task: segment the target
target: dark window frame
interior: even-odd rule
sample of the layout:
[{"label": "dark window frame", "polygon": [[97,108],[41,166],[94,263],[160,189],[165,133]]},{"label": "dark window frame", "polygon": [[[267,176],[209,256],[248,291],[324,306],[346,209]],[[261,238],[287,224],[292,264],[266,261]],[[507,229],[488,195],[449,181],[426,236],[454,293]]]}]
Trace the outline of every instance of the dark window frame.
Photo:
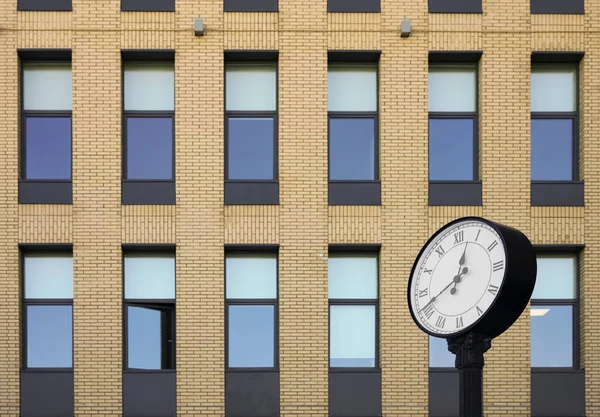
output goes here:
[{"label": "dark window frame", "polygon": [[[131,247],[123,245],[122,262],[122,270],[123,302],[122,307],[123,327],[122,331],[123,343],[123,371],[131,373],[133,372],[148,373],[152,372],[157,373],[171,373],[176,371],[176,300],[168,298],[162,299],[130,299],[126,298],[124,289],[126,284],[125,267],[125,258],[131,255],[138,255],[143,254],[149,257],[158,256],[172,255],[176,264],[176,256],[174,247],[157,245],[135,245]],[[129,348],[128,344],[129,326],[129,307],[147,308],[164,312],[170,315],[170,323],[169,335],[172,339],[166,341],[166,360],[162,355],[165,355],[161,349],[161,361],[167,362],[167,367],[160,369],[151,369],[133,368],[129,367]],[[174,284],[176,289],[177,284],[176,279],[176,271],[174,271]]]},{"label": "dark window frame", "polygon": [[532,372],[553,372],[581,370],[581,325],[580,321],[581,309],[581,253],[582,247],[578,245],[570,248],[566,246],[550,247],[541,246],[534,247],[536,251],[536,259],[538,256],[567,255],[572,255],[575,259],[575,293],[576,297],[573,299],[537,299],[531,298],[531,307],[538,306],[572,306],[573,310],[572,325],[573,340],[572,341],[572,367],[531,367]]},{"label": "dark window frame", "polygon": [[[233,245],[225,248],[224,267],[224,299],[225,309],[224,313],[225,327],[224,341],[225,345],[224,351],[225,367],[225,372],[279,372],[280,368],[279,347],[279,259],[278,248],[270,245],[243,246],[237,245]],[[273,357],[273,367],[229,367],[229,306],[273,306],[273,310],[274,331],[273,338],[274,342]],[[227,270],[226,263],[228,255],[274,255],[276,260],[276,299],[265,299],[261,298],[251,299],[227,299]]]},{"label": "dark window frame", "polygon": [[[20,245],[21,249],[19,256],[20,258],[19,262],[21,287],[21,312],[22,322],[21,331],[22,341],[21,372],[73,372],[74,368],[74,328],[73,298],[69,299],[38,298],[32,299],[26,299],[25,286],[26,279],[24,266],[26,257],[30,255],[60,255],[73,257],[72,249],[68,250],[64,245],[40,246],[24,245]],[[71,306],[71,320],[73,332],[71,341],[72,357],[71,367],[28,367],[28,317],[27,312],[29,306]]]},{"label": "dark window frame", "polygon": [[531,111],[530,116],[530,120],[558,120],[569,119],[573,121],[572,144],[572,179],[564,181],[546,180],[531,180],[532,184],[548,182],[557,183],[572,183],[580,181],[580,169],[579,165],[580,145],[579,134],[580,112],[580,72],[579,63],[538,63],[534,62],[532,65],[532,70],[535,68],[574,68],[576,73],[575,78],[575,111],[563,112],[537,112]]},{"label": "dark window frame", "polygon": [[[224,66],[224,77],[225,81],[224,92],[225,97],[224,108],[224,134],[225,138],[224,149],[224,181],[227,183],[245,183],[249,182],[272,183],[279,183],[279,139],[278,135],[279,127],[279,67],[277,58],[273,59],[261,59],[257,52],[257,60],[243,59],[236,59],[235,55],[231,58],[226,60]],[[268,180],[246,179],[229,179],[229,119],[233,118],[272,118],[274,131],[273,140],[273,178]],[[255,64],[270,64],[274,65],[275,75],[275,103],[276,107],[274,111],[266,111],[262,110],[256,111],[252,111],[228,110],[226,100],[228,87],[226,82],[227,72],[227,68],[229,64],[238,65],[246,65],[251,66]]]},{"label": "dark window frame", "polygon": [[[24,98],[25,88],[25,68],[26,64],[43,63],[53,63],[72,64],[71,59],[24,59],[23,56],[20,60],[19,67],[20,86],[19,91],[19,109],[20,113],[19,120],[20,125],[19,154],[19,180],[25,182],[41,182],[64,183],[72,184],[73,179],[73,109],[69,110],[25,110],[25,102]],[[69,179],[47,179],[27,178],[27,128],[26,130],[28,116],[37,118],[46,117],[56,117],[69,118],[71,121],[71,175]],[[74,72],[71,66],[71,74]]]},{"label": "dark window frame", "polygon": [[[377,299],[366,298],[356,299],[332,299],[328,297],[328,366],[329,372],[381,372],[380,355],[380,292],[381,288],[380,283],[380,245],[375,245],[369,248],[360,245],[354,250],[350,247],[346,247],[334,245],[329,248],[329,255],[334,255],[343,256],[349,258],[366,255],[375,255],[377,259],[377,274],[376,278],[377,292]],[[331,367],[331,309],[336,306],[373,306],[375,310],[375,355],[373,367]]]}]

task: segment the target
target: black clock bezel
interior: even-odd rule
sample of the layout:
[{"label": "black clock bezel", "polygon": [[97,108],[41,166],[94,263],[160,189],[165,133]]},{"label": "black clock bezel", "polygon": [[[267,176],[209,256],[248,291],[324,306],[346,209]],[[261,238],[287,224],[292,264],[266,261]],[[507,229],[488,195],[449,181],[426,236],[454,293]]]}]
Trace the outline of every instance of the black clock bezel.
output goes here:
[{"label": "black clock bezel", "polygon": [[[408,279],[407,299],[411,316],[413,320],[422,331],[434,337],[449,339],[471,332],[490,337],[497,337],[509,328],[518,318],[524,310],[531,297],[535,283],[537,268],[535,251],[529,239],[521,232],[516,229],[477,216],[469,216],[456,219],[443,226],[434,233],[423,246],[416,257]],[[457,223],[467,221],[474,221],[483,223],[491,227],[499,236],[505,251],[505,265],[503,279],[496,296],[487,310],[474,323],[457,332],[449,334],[434,333],[420,324],[413,309],[411,301],[411,288],[414,275],[417,265],[428,245],[442,233]],[[517,270],[521,267],[522,271]]]}]

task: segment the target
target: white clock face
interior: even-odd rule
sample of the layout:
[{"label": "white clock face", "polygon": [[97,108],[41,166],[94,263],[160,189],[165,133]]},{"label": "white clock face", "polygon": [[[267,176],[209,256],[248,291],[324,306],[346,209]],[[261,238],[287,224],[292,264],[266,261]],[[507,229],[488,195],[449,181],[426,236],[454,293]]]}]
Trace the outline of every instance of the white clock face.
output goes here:
[{"label": "white clock face", "polygon": [[489,309],[498,295],[505,275],[506,254],[502,240],[496,231],[488,224],[475,220],[466,220],[454,224],[435,237],[424,249],[414,269],[410,289],[410,301],[415,317],[422,327],[432,334],[447,337],[462,331],[479,320]]}]

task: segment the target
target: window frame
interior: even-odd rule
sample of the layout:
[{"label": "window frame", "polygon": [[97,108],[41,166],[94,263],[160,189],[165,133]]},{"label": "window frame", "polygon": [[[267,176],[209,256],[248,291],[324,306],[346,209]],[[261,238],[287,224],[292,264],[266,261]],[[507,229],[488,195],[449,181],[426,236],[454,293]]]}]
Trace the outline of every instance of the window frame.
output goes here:
[{"label": "window frame", "polygon": [[[32,255],[49,255],[60,255],[73,257],[72,246],[68,245],[50,244],[44,245],[20,245],[19,264],[20,271],[21,297],[21,316],[22,320],[21,331],[22,342],[21,355],[21,372],[73,372],[74,368],[74,336],[75,328],[73,306],[73,298],[43,298],[27,299],[25,292],[26,281],[25,270],[25,257]],[[28,306],[71,306],[71,312],[72,337],[71,341],[71,367],[28,367]]]},{"label": "window frame", "polygon": [[[542,68],[575,68],[575,111],[565,112],[535,112],[530,110],[530,125],[533,120],[564,120],[568,119],[573,121],[572,142],[572,180],[533,180],[530,172],[530,180],[532,184],[549,183],[572,183],[580,181],[580,170],[579,163],[580,145],[579,134],[580,112],[580,72],[579,63],[540,63],[534,62],[531,66],[531,76],[533,76],[533,71],[535,67]],[[532,138],[530,136],[530,147]]]},{"label": "window frame", "polygon": [[46,0],[17,0],[17,11],[72,11],[72,0],[54,0],[50,1]]},{"label": "window frame", "polygon": [[[250,182],[257,183],[275,183],[279,182],[279,157],[278,153],[279,145],[279,139],[278,135],[279,127],[279,67],[277,59],[260,59],[259,55],[256,60],[246,59],[236,59],[234,55],[234,58],[226,59],[224,65],[224,134],[225,138],[224,145],[224,181],[227,183],[246,183]],[[229,179],[229,120],[233,118],[256,118],[267,119],[272,118],[273,122],[273,178],[268,180],[262,179]],[[275,110],[271,111],[267,110],[247,111],[249,110],[228,110],[226,100],[228,87],[226,82],[227,76],[227,68],[229,64],[245,66],[273,64],[275,73]]]},{"label": "window frame", "polygon": [[120,0],[120,11],[123,12],[175,12],[175,0],[146,0],[146,3],[141,7],[138,2],[134,0]]},{"label": "window frame", "polygon": [[575,275],[574,280],[576,298],[572,299],[535,299],[532,297],[530,301],[530,311],[533,306],[573,306],[572,323],[572,332],[573,336],[572,345],[572,366],[568,367],[535,367],[531,366],[531,370],[535,372],[549,372],[572,371],[581,369],[581,284],[581,251],[585,248],[581,245],[571,245],[567,246],[553,245],[533,245],[536,252],[536,260],[538,256],[569,255],[573,256],[575,261]]},{"label": "window frame", "polygon": [[[175,267],[173,278],[176,292],[177,287],[176,268],[177,262],[174,248],[149,245],[142,245],[133,247],[123,246],[122,261],[122,279],[123,299],[122,308],[123,326],[122,330],[123,344],[123,371],[130,373],[171,373],[176,371],[176,349],[177,345],[176,318],[176,299],[169,298],[161,299],[142,299],[132,298],[130,299],[125,297],[126,278],[125,271],[125,260],[127,256],[144,254],[149,257],[156,256],[173,256]],[[171,338],[170,343],[170,349],[167,351],[169,367],[160,369],[151,369],[133,368],[129,367],[129,307],[135,307],[151,309],[166,312],[170,315],[170,334]],[[161,355],[161,362],[164,360]]]},{"label": "window frame", "polygon": [[[251,245],[247,246],[233,245],[225,247],[224,264],[224,319],[225,328],[224,341],[225,345],[224,350],[224,362],[225,372],[279,372],[280,367],[279,342],[279,259],[278,248],[270,245]],[[273,339],[274,343],[273,356],[273,367],[229,367],[229,337],[230,333],[229,322],[229,306],[273,306],[273,320],[274,326]],[[272,299],[254,298],[235,298],[231,299],[227,298],[227,257],[231,255],[243,255],[250,256],[271,255],[275,256],[276,264],[276,278],[275,287],[276,298]]]},{"label": "window frame", "polygon": [[[344,245],[338,247],[334,246],[330,247],[328,256],[335,255],[351,258],[354,256],[363,256],[367,255],[376,257],[377,269],[376,273],[377,299],[368,298],[360,299],[331,299],[328,294],[328,372],[381,372],[380,355],[380,300],[381,296],[380,292],[381,288],[380,283],[380,266],[381,266],[379,246],[368,247],[362,245],[352,248]],[[374,367],[331,367],[331,309],[336,306],[373,306],[375,309],[375,332]]]}]

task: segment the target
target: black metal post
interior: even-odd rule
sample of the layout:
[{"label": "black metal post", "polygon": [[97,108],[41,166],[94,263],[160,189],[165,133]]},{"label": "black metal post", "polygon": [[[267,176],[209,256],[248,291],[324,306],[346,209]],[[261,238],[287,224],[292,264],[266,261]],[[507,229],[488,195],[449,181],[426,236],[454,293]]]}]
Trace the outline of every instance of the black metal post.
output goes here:
[{"label": "black metal post", "polygon": [[469,333],[455,338],[448,339],[448,347],[449,351],[456,355],[455,366],[459,372],[459,405],[460,417],[483,417],[483,377],[484,353],[491,348],[491,338],[476,334]]}]

